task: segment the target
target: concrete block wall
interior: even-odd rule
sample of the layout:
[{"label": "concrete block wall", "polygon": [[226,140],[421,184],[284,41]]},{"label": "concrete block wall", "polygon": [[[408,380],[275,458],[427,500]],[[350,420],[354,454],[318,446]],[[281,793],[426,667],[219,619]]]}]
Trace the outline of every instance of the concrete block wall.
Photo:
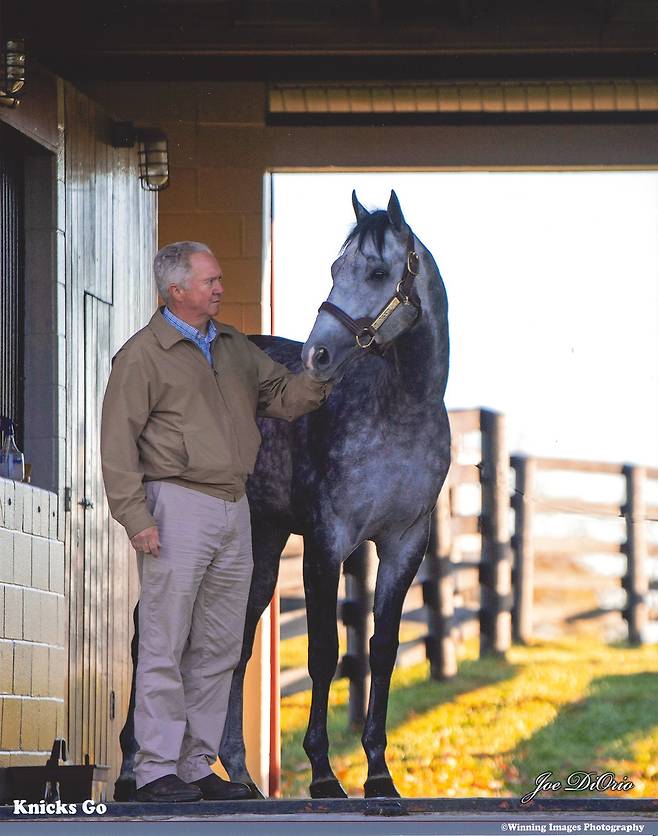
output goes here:
[{"label": "concrete block wall", "polygon": [[26,484],[0,479],[0,766],[44,764],[55,737],[66,737],[65,697],[67,682],[67,620],[64,596],[64,544],[58,536],[58,498],[56,494]]},{"label": "concrete block wall", "polygon": [[159,244],[185,239],[199,240],[209,244],[218,257],[224,273],[224,295],[221,318],[248,333],[259,333],[269,328],[262,316],[263,244],[264,115],[265,87],[257,83],[206,87],[196,86],[191,97],[178,97],[163,111],[161,102],[153,102],[153,116],[169,136],[171,175],[171,186],[159,196]]},{"label": "concrete block wall", "polygon": [[169,140],[170,168],[170,187],[159,194],[159,246],[178,240],[196,240],[209,244],[223,268],[225,292],[220,317],[247,333],[260,333],[269,331],[269,305],[263,305],[263,270],[267,268],[263,250],[263,199],[268,155],[265,122],[265,85],[256,83],[216,84],[171,84],[150,86],[130,83],[82,87],[117,118],[130,119],[140,126],[156,125],[164,130]]}]

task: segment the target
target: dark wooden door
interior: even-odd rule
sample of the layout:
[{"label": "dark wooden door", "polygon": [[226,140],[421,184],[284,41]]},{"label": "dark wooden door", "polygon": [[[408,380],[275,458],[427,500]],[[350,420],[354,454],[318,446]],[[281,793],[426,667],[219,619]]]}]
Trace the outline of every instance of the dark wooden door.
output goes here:
[{"label": "dark wooden door", "polygon": [[0,124],[0,414],[11,418],[17,424],[17,440],[22,450],[23,412],[23,353],[22,349],[23,325],[24,213],[24,166],[23,155],[14,136],[12,129]]}]

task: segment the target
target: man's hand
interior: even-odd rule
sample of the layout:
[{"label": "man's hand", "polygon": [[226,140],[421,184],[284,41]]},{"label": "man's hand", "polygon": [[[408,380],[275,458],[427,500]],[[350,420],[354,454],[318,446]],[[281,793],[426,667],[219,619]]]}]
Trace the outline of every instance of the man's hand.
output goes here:
[{"label": "man's hand", "polygon": [[159,556],[160,543],[158,530],[156,526],[152,526],[143,530],[130,539],[131,544],[136,552],[141,552],[145,554],[150,554],[155,557]]}]

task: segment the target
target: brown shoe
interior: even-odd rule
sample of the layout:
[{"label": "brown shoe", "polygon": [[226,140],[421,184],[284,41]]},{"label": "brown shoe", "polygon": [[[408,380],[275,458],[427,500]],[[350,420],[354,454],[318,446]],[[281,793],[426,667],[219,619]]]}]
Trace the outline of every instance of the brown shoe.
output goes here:
[{"label": "brown shoe", "polygon": [[136,798],[138,802],[192,802],[201,800],[202,792],[198,786],[184,782],[176,774],[167,774],[137,789]]},{"label": "brown shoe", "polygon": [[226,781],[213,773],[209,775],[191,783],[199,788],[203,795],[203,800],[240,800],[249,799],[253,797],[252,789],[247,784]]}]

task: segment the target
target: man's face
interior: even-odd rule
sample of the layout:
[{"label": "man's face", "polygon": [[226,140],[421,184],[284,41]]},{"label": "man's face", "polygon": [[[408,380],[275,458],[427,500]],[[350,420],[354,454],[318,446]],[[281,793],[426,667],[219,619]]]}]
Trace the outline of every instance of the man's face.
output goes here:
[{"label": "man's face", "polygon": [[221,267],[213,255],[205,252],[193,253],[189,258],[191,272],[184,287],[174,285],[170,285],[170,298],[174,300],[177,311],[182,317],[193,320],[204,317],[215,317],[218,313],[223,292]]}]

